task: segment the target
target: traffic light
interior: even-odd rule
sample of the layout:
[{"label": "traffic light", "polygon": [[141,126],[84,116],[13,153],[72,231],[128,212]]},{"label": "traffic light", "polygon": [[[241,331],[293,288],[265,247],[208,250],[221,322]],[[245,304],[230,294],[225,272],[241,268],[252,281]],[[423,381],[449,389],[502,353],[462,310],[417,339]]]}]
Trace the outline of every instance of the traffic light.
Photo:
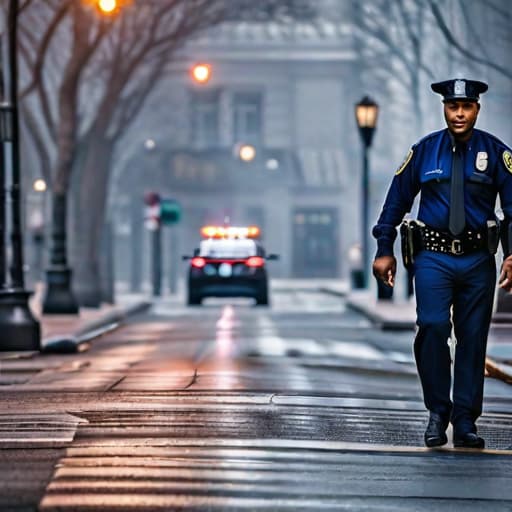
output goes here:
[{"label": "traffic light", "polygon": [[151,191],[146,191],[144,195],[144,203],[148,206],[155,206],[159,204],[160,202],[160,196],[158,193]]},{"label": "traffic light", "polygon": [[160,199],[160,222],[164,225],[170,225],[178,223],[181,217],[181,207],[179,203],[173,199]]},{"label": "traffic light", "polygon": [[197,83],[202,84],[206,84],[210,80],[211,76],[211,65],[206,63],[200,63],[194,65],[191,70],[191,75],[193,80]]},{"label": "traffic light", "polygon": [[145,223],[147,228],[151,230],[157,229],[162,225],[170,225],[178,223],[181,217],[181,206],[176,200],[168,198],[166,199],[161,197],[158,193],[151,191],[144,193],[144,203],[146,204],[145,217]]},{"label": "traffic light", "polygon": [[159,229],[161,220],[160,219],[160,196],[157,192],[149,191],[144,194],[144,202],[146,206],[144,214],[144,222],[145,226],[148,230],[153,231]]}]

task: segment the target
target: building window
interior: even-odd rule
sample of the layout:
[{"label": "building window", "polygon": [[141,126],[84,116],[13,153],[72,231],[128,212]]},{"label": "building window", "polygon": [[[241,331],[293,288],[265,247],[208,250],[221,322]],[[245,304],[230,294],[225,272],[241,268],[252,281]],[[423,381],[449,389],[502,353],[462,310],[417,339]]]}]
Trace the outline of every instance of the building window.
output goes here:
[{"label": "building window", "polygon": [[234,117],[233,121],[234,133],[234,142],[244,142],[257,145],[261,144],[262,134],[262,98],[260,93],[256,92],[240,92],[233,95],[233,111]]},{"label": "building window", "polygon": [[263,240],[265,239],[265,233],[266,229],[265,222],[265,215],[264,208],[260,206],[250,206],[245,208],[245,216],[242,222],[246,225],[257,225],[260,229],[260,239]]},{"label": "building window", "polygon": [[317,207],[307,207],[294,210],[292,230],[293,250],[293,277],[320,277],[325,278],[338,276],[338,221],[338,212],[336,208]]},{"label": "building window", "polygon": [[219,91],[205,90],[192,91],[192,140],[195,147],[200,148],[206,148],[217,147],[219,144]]}]

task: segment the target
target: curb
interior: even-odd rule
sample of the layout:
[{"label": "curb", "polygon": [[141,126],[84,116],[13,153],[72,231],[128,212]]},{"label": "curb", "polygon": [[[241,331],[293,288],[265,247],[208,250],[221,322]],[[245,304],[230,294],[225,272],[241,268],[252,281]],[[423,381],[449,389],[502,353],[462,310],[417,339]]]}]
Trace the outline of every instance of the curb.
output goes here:
[{"label": "curb", "polygon": [[416,324],[414,320],[410,320],[390,319],[374,311],[363,305],[348,299],[346,304],[348,308],[364,315],[378,327],[383,330],[415,330]]},{"label": "curb", "polygon": [[493,314],[491,322],[493,323],[502,324],[512,324],[512,313],[506,312],[497,312]]},{"label": "curb", "polygon": [[507,372],[507,371],[504,367],[494,360],[487,357],[485,362],[485,366],[486,376],[495,379],[500,380],[508,384],[512,385],[512,376],[511,372]]},{"label": "curb", "polygon": [[340,291],[329,288],[323,287],[319,287],[318,290],[320,292],[339,297],[346,297],[349,293],[345,291]]},{"label": "curb", "polygon": [[128,318],[135,315],[143,312],[150,308],[153,302],[148,301],[141,301],[121,309],[112,311],[97,319],[91,321],[82,327],[75,335],[80,341],[86,341],[95,337],[94,333],[104,327],[114,324],[118,325]]},{"label": "curb", "polygon": [[[408,320],[391,320],[376,313],[363,305],[347,300],[347,307],[348,307],[364,315],[378,327],[379,327],[383,330],[414,330],[416,327],[416,323]],[[512,367],[508,367],[498,361],[487,356],[485,362],[486,377],[497,379],[507,384],[512,385]]]},{"label": "curb", "polygon": [[64,334],[46,338],[41,341],[41,354],[68,353],[75,353],[83,351],[89,348],[86,343],[118,328],[130,317],[148,310],[153,304],[148,301],[141,301],[127,307],[117,309],[87,323],[75,333]]}]

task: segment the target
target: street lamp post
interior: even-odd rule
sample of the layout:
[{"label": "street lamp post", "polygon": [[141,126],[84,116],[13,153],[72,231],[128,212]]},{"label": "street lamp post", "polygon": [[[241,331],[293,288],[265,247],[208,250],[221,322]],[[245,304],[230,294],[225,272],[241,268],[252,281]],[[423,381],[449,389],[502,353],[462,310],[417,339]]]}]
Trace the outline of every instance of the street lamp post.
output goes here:
[{"label": "street lamp post", "polygon": [[364,96],[360,102],[355,105],[355,113],[356,119],[363,144],[363,167],[361,187],[361,237],[362,259],[362,275],[361,284],[364,289],[368,286],[369,254],[368,242],[369,216],[369,180],[368,151],[371,145],[377,122],[378,114],[378,105],[368,96]]},{"label": "street lamp post", "polygon": [[161,257],[162,249],[162,234],[160,212],[161,199],[159,194],[149,190],[144,196],[144,200],[146,207],[146,225],[151,234],[151,254],[152,260],[151,271],[152,295],[156,297],[161,296],[162,266],[162,261]]},{"label": "street lamp post", "polygon": [[[10,0],[7,25],[8,41],[8,68],[9,102],[3,102],[1,108],[2,124],[2,146],[0,166],[2,167],[0,188],[5,188],[5,168],[9,168],[11,172],[10,185],[11,205],[11,251],[10,282],[6,276],[7,249],[4,235],[1,240],[3,254],[0,260],[0,351],[40,350],[40,324],[33,316],[27,303],[31,294],[24,288],[21,206],[20,154],[19,141],[18,94],[17,33],[18,0]],[[5,235],[6,199],[4,192],[0,197],[0,207],[2,211],[0,218],[0,234]],[[2,93],[3,91],[3,72],[0,78]],[[10,151],[5,151],[10,147]]]},{"label": "street lamp post", "polygon": [[32,186],[35,196],[32,196],[33,201],[30,202],[30,213],[27,213],[27,220],[32,243],[33,254],[32,255],[32,275],[34,282],[39,282],[42,278],[45,235],[46,199],[46,194],[47,186],[45,180],[39,178],[34,181]]},{"label": "street lamp post", "polygon": [[[51,223],[52,229],[49,262],[49,266],[46,272],[46,286],[45,295],[42,302],[42,314],[60,314],[73,315],[79,313],[79,304],[73,291],[72,282],[73,270],[68,264],[68,243],[67,230],[68,208],[68,191],[66,186],[64,190],[53,190]],[[107,22],[113,21],[122,7],[122,2],[118,0],[87,0],[91,7],[95,9],[99,17]],[[101,292],[94,287],[91,292],[80,298],[83,305],[98,306]],[[81,76],[77,72],[76,76],[77,80]]]}]

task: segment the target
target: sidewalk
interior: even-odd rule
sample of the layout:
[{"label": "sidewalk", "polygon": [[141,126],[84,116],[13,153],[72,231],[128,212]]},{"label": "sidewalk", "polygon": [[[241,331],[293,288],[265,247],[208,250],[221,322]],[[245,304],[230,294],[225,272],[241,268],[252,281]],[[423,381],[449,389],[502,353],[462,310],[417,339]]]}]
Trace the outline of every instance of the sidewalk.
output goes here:
[{"label": "sidewalk", "polygon": [[[119,294],[116,305],[104,304],[99,308],[81,308],[79,315],[41,315],[41,290],[37,290],[31,300],[31,310],[41,323],[42,339],[41,344],[43,353],[70,353],[80,351],[87,347],[86,342],[118,327],[129,317],[150,308],[151,303],[146,294]],[[341,280],[278,280],[272,280],[272,288],[276,291],[285,289],[304,290],[316,290],[345,298],[348,307],[364,315],[378,327],[385,330],[409,330],[413,332],[416,327],[415,320],[415,304],[414,299],[410,301],[378,301],[370,290],[351,290],[347,283]],[[506,324],[501,317],[500,322],[492,323],[487,352],[486,371],[491,376],[512,384],[512,322]],[[10,358],[17,355],[29,356],[26,352],[0,352],[0,359]]]},{"label": "sidewalk", "polygon": [[[411,301],[401,300],[392,301],[384,300],[377,300],[373,294],[366,290],[353,290],[346,293],[347,306],[364,315],[382,330],[416,330],[416,314],[414,297]],[[512,318],[506,323],[501,315],[499,322],[493,322],[489,333],[486,364],[486,372],[488,376],[499,379],[512,385]],[[337,293],[335,289],[330,289],[330,293]]]},{"label": "sidewalk", "polygon": [[[145,294],[123,294],[118,297],[116,305],[103,303],[99,308],[81,308],[78,315],[42,315],[41,311],[42,297],[42,288],[37,288],[30,301],[30,308],[34,316],[39,320],[41,329],[41,351],[45,353],[69,353],[81,351],[86,347],[86,342],[105,333],[117,328],[129,317],[147,309],[152,305]],[[31,353],[23,352],[0,352],[0,360],[15,357],[28,357]]]},{"label": "sidewalk", "polygon": [[373,293],[364,290],[350,291],[347,295],[347,305],[353,309],[367,316],[371,321],[382,329],[387,330],[414,330],[416,327],[416,322],[415,303],[414,298],[410,301],[377,300]]}]

